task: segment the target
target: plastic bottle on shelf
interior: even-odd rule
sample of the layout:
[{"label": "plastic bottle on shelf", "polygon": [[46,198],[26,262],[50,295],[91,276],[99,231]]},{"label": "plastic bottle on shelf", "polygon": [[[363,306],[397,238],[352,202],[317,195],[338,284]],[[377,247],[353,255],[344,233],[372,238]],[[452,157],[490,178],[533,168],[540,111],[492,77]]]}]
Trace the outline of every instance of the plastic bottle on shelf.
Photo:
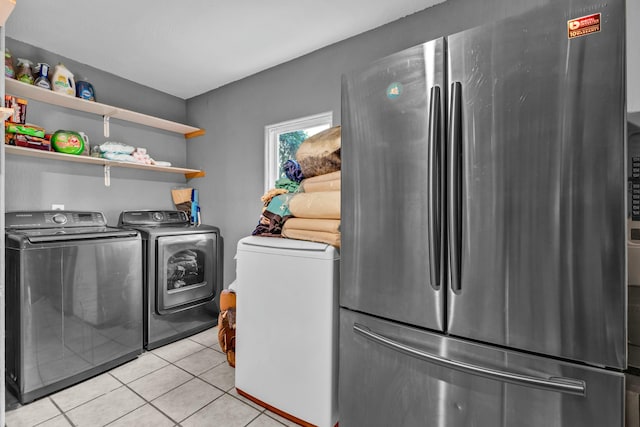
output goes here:
[{"label": "plastic bottle on shelf", "polygon": [[9,49],[5,49],[5,75],[6,77],[15,79],[16,76],[11,53]]},{"label": "plastic bottle on shelf", "polygon": [[56,92],[75,97],[76,93],[75,83],[74,76],[62,63],[58,63],[55,67],[53,76],[51,80],[52,90]]},{"label": "plastic bottle on shelf", "polygon": [[50,82],[48,78],[49,70],[49,65],[45,63],[38,63],[35,68],[36,73],[37,77],[34,83],[34,85],[42,88],[51,90],[51,86]]},{"label": "plastic bottle on shelf", "polygon": [[21,81],[25,83],[32,84],[34,83],[34,78],[32,70],[32,66],[33,64],[30,60],[18,58],[18,65],[17,80]]},{"label": "plastic bottle on shelf", "polygon": [[79,78],[76,84],[76,96],[82,99],[92,101],[96,101],[95,91],[91,83],[90,83],[85,79]]}]

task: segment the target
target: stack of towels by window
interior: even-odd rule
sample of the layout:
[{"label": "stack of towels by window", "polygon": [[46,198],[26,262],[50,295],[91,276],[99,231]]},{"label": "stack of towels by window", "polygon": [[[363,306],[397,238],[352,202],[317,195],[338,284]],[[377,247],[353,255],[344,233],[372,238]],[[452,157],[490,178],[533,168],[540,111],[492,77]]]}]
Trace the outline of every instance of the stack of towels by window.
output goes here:
[{"label": "stack of towels by window", "polygon": [[289,238],[314,241],[327,243],[340,248],[340,170],[330,173],[304,179],[301,183],[302,192],[296,194],[289,200],[289,207],[292,217],[285,221],[282,231],[283,236]]},{"label": "stack of towels by window", "polygon": [[301,144],[296,154],[296,159],[285,163],[284,170],[287,177],[276,181],[276,188],[270,190],[262,196],[264,206],[260,221],[253,234],[275,236],[326,243],[340,248],[340,164],[341,127],[336,126],[308,138]]}]

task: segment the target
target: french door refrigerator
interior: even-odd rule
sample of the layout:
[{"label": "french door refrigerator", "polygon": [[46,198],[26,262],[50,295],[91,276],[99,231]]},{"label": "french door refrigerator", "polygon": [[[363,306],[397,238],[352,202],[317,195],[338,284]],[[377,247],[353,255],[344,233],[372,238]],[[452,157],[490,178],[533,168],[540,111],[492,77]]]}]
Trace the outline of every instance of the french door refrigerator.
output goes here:
[{"label": "french door refrigerator", "polygon": [[382,426],[623,426],[626,355],[625,14],[624,0],[554,1],[518,16],[435,40],[378,60],[369,67],[344,75],[342,85],[342,236],[339,407],[341,427]]}]

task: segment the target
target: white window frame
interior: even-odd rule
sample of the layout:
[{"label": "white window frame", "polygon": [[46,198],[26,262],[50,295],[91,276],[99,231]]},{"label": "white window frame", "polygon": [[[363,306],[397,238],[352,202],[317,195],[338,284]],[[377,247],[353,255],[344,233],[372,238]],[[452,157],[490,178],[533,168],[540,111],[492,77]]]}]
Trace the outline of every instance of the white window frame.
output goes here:
[{"label": "white window frame", "polygon": [[333,126],[333,111],[326,112],[265,126],[265,145],[264,190],[265,192],[272,188],[275,182],[279,178],[278,161],[279,135],[281,134],[323,125]]}]

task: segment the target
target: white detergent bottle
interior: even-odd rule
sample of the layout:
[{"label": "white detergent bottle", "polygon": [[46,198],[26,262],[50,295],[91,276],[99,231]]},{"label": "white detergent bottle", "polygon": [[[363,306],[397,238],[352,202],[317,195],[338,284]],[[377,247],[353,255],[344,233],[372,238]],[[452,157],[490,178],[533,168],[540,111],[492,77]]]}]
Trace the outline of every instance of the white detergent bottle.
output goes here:
[{"label": "white detergent bottle", "polygon": [[55,67],[53,75],[51,81],[52,90],[56,92],[71,96],[75,96],[76,90],[75,85],[74,76],[62,63],[58,63]]}]

